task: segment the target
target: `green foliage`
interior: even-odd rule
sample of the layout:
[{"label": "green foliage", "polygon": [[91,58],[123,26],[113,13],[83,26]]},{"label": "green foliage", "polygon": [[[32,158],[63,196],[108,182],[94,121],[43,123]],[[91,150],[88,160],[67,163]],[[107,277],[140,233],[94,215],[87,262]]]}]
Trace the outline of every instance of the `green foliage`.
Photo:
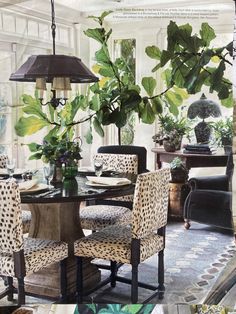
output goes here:
[{"label": "green foliage", "polygon": [[232,145],[233,131],[233,121],[232,117],[229,117],[225,119],[221,119],[217,121],[212,123],[211,125],[214,131],[214,134],[216,142],[219,146],[230,145]]},{"label": "green foliage", "polygon": [[60,165],[64,163],[70,165],[76,160],[80,160],[82,158],[80,154],[81,151],[80,142],[72,141],[68,140],[67,136],[61,138],[55,137],[51,137],[48,141],[44,140],[42,144],[32,143],[28,145],[30,151],[34,153],[29,159],[31,160],[36,159],[41,159],[45,162],[51,162]]},{"label": "green foliage", "polygon": [[121,304],[86,304],[82,305],[80,304],[76,306],[76,308],[74,314],[86,313],[91,314],[150,314],[155,306],[155,304],[129,304],[125,305]]},{"label": "green foliage", "polygon": [[[65,148],[69,148],[71,152],[71,156],[67,159],[76,159],[76,153],[80,151],[78,145],[72,142],[75,135],[75,125],[82,123],[93,118],[94,113],[91,113],[82,119],[75,119],[79,110],[87,110],[88,105],[88,100],[86,96],[80,95],[76,96],[71,102],[69,102],[61,109],[54,110],[51,106],[43,107],[37,99],[27,95],[22,95],[22,100],[24,105],[22,109],[23,115],[17,122],[15,126],[15,130],[17,135],[22,137],[31,135],[46,127],[47,131],[48,131],[43,140],[43,144],[32,143],[28,144],[29,150],[33,153],[30,157],[30,159],[39,159],[43,157],[44,161],[58,160],[59,154],[56,147],[57,145],[61,153],[63,150],[61,144]],[[91,137],[87,136],[88,143],[92,141]],[[76,152],[72,151],[76,146]],[[98,129],[99,125],[95,127]],[[100,134],[102,135],[103,129]]]},{"label": "green foliage", "polygon": [[187,169],[184,162],[178,157],[174,158],[170,163],[170,169],[180,169],[185,170]]},{"label": "green foliage", "polygon": [[[210,93],[216,92],[222,104],[228,107],[233,105],[232,98],[232,83],[225,78],[226,64],[232,65],[232,42],[222,47],[216,48],[210,48],[212,40],[216,37],[213,28],[206,23],[202,23],[201,28],[199,32],[200,36],[196,34],[192,34],[192,27],[188,24],[178,26],[175,22],[171,21],[168,26],[167,31],[167,50],[160,50],[158,47],[152,46],[146,48],[146,52],[148,56],[159,61],[159,62],[153,69],[154,72],[163,67],[168,66],[170,70],[169,88],[172,86],[176,86],[180,88],[185,88],[189,94],[194,94],[201,91],[202,86],[208,86]],[[166,101],[170,103],[170,109],[172,113],[177,114],[177,109],[173,107],[175,102],[169,94]],[[212,59],[219,60],[215,67],[212,66]],[[181,98],[176,103],[181,102]]]}]

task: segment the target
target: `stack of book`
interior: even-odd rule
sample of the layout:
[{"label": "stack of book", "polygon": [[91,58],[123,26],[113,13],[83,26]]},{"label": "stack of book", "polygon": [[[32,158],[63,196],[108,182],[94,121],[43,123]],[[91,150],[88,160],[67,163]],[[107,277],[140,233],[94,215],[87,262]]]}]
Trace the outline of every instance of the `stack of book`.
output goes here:
[{"label": "stack of book", "polygon": [[217,153],[216,152],[216,148],[208,144],[186,144],[184,148],[183,153],[190,154],[205,154],[209,155]]}]

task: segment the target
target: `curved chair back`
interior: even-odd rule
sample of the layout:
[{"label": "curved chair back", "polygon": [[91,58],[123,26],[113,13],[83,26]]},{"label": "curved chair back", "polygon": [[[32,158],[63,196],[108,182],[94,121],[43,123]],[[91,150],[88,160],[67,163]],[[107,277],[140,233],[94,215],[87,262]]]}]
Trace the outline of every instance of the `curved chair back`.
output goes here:
[{"label": "curved chair back", "polygon": [[8,156],[4,154],[0,154],[0,168],[6,168],[6,164],[7,162]]},{"label": "curved chair back", "polygon": [[0,183],[0,252],[5,253],[11,254],[11,253],[20,251],[23,247],[23,235],[22,220],[20,203],[21,203],[20,199],[20,195],[17,183],[13,181],[5,181],[1,180]]},{"label": "curved chair back", "polygon": [[124,154],[137,155],[138,159],[138,174],[143,173],[148,171],[147,168],[147,160],[146,162],[147,156],[147,151],[145,147],[128,145],[111,145],[109,146],[102,146],[98,148],[97,152],[99,153],[118,154]]},{"label": "curved chair back", "polygon": [[170,172],[170,168],[164,168],[152,172],[141,174],[138,177],[135,188],[133,208],[132,215],[132,238],[136,238],[140,239],[146,236],[167,224],[168,203]]},{"label": "curved chair back", "polygon": [[130,173],[137,174],[138,172],[138,159],[137,155],[133,155],[115,154],[109,154],[99,153],[94,156],[94,159],[99,160],[101,160],[105,166],[109,168],[112,167],[112,169],[126,173]]}]

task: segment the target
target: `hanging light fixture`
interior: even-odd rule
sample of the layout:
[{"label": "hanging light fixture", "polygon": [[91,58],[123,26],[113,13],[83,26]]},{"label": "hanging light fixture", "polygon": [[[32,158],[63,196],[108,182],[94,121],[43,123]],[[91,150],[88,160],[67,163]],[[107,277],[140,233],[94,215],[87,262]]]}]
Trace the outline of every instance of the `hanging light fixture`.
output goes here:
[{"label": "hanging light fixture", "polygon": [[[74,56],[56,55],[55,48],[56,26],[55,21],[54,0],[51,0],[51,14],[52,22],[51,26],[53,43],[53,55],[31,55],[28,59],[16,72],[11,74],[9,80],[21,82],[36,82],[36,88],[39,92],[39,100],[42,105],[47,105],[51,104],[55,109],[60,105],[65,105],[68,98],[68,93],[71,89],[71,83],[88,83],[97,82],[99,79],[82,63],[81,59]],[[50,101],[44,103],[43,100],[46,89],[46,83],[51,83],[51,88],[52,96]]]}]

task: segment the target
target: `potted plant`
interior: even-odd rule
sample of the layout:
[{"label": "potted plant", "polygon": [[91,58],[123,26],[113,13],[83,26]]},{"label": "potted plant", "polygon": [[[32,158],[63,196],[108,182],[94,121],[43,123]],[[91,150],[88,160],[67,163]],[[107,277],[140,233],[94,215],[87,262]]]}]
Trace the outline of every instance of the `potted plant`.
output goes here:
[{"label": "potted plant", "polygon": [[171,180],[172,183],[185,183],[187,180],[189,171],[184,162],[178,157],[175,157],[170,164]]},{"label": "potted plant", "polygon": [[226,154],[230,153],[232,149],[233,129],[233,121],[232,117],[229,117],[225,119],[221,119],[211,125],[214,131],[214,134],[217,145],[220,146],[224,147],[225,152]]},{"label": "potted plant", "polygon": [[173,152],[180,149],[183,136],[184,135],[188,136],[191,129],[188,125],[188,121],[186,118],[182,117],[176,117],[170,114],[165,114],[167,115],[159,115],[158,117],[160,124],[160,131],[156,134],[153,136],[153,140],[161,145],[163,144],[165,150],[169,152]]}]

